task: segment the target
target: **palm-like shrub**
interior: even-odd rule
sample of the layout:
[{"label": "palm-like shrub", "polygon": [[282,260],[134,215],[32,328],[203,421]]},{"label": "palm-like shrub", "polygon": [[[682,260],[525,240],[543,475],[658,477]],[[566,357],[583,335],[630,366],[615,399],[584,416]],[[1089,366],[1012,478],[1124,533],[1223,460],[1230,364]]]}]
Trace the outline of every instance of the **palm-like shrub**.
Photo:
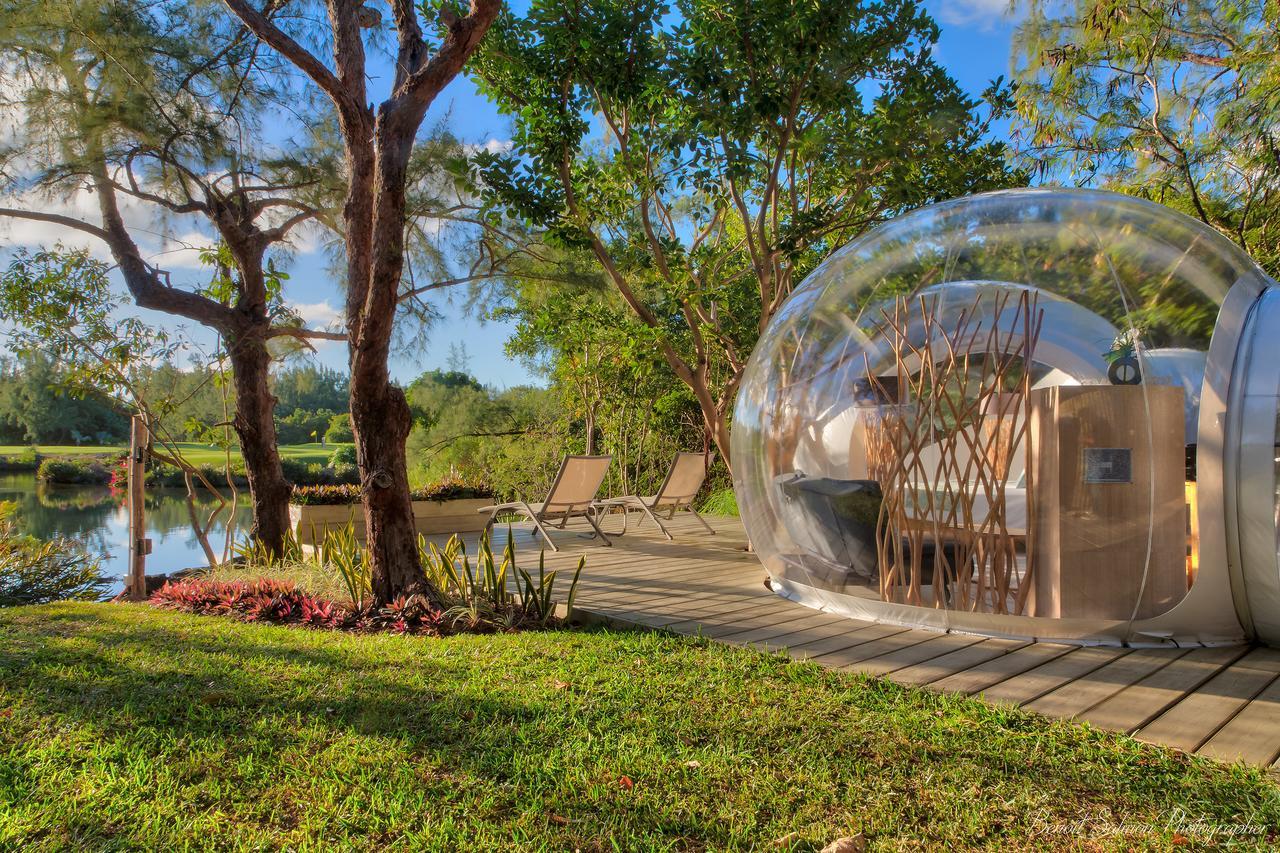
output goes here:
[{"label": "palm-like shrub", "polygon": [[42,542],[32,537],[17,534],[12,523],[13,503],[0,502],[0,606],[14,606],[46,603],[63,600],[100,600],[109,587],[111,579],[103,574],[100,559],[88,553],[75,541],[61,537]]}]

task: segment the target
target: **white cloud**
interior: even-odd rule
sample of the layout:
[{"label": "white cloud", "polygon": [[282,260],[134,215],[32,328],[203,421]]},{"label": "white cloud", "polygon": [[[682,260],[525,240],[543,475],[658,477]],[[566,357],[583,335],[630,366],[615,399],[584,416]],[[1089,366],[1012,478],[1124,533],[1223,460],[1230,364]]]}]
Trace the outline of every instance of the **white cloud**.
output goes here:
[{"label": "white cloud", "polygon": [[939,0],[936,4],[936,15],[941,23],[952,26],[969,27],[983,31],[991,30],[995,25],[1012,20],[1018,5],[1017,0]]},{"label": "white cloud", "polygon": [[[313,330],[332,331],[342,331],[343,310],[333,306],[328,299],[319,302],[311,303],[288,302],[287,307],[301,319],[306,327]],[[343,346],[342,341],[320,340],[311,340],[311,345],[320,350]]]},{"label": "white cloud", "polygon": [[298,315],[309,328],[320,329],[330,329],[340,327],[343,317],[341,309],[335,307],[327,300],[315,303],[307,303],[289,302],[288,307],[291,311]]},{"label": "white cloud", "polygon": [[513,140],[499,140],[496,138],[491,138],[479,147],[489,153],[504,153],[510,151],[513,147]]}]

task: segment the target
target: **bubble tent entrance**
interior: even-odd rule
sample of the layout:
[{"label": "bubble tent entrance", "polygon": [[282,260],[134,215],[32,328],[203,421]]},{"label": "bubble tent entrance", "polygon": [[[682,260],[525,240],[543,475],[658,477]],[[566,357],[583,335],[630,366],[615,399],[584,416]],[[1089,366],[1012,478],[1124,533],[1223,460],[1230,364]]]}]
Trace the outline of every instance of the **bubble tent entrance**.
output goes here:
[{"label": "bubble tent entrance", "polygon": [[908,626],[1045,640],[1132,645],[1220,645],[1253,638],[1280,644],[1280,564],[1277,557],[1277,404],[1280,397],[1280,289],[1231,241],[1168,207],[1096,190],[1017,190],[969,197],[924,208],[885,224],[836,252],[800,284],[768,325],[748,363],[737,399],[732,432],[735,488],[745,528],[776,592],[813,608]]}]

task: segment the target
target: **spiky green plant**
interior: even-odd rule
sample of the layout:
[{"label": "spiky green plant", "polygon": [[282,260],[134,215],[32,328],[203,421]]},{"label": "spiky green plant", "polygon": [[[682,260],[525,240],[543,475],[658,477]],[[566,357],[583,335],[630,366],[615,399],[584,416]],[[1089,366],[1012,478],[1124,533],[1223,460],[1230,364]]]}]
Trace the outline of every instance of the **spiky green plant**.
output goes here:
[{"label": "spiky green plant", "polygon": [[363,609],[371,600],[372,593],[371,580],[371,567],[367,550],[358,542],[352,525],[327,531],[318,549],[318,558],[321,564],[336,572],[356,609]]},{"label": "spiky green plant", "polygon": [[[514,535],[509,529],[501,558],[495,557],[488,533],[480,538],[474,565],[461,538],[452,536],[442,548],[420,537],[419,546],[425,573],[445,602],[447,618],[454,622],[475,626],[487,622],[505,628],[549,625],[556,618],[555,586],[558,570],[546,571],[545,551],[540,553],[537,581],[530,573],[517,565]],[[566,610],[571,612],[585,559],[581,557],[571,583]]]}]

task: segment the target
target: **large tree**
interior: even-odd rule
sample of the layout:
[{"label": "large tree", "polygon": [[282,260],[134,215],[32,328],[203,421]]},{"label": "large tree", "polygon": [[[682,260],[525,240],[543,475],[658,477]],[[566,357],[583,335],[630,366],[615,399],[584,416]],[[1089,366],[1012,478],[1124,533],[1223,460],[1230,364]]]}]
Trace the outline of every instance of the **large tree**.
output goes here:
[{"label": "large tree", "polygon": [[[24,119],[3,159],[8,200],[0,215],[54,224],[91,235],[107,245],[135,305],[201,323],[219,334],[230,363],[235,393],[234,427],[244,458],[253,508],[252,536],[279,553],[289,526],[287,504],[289,488],[277,450],[269,376],[272,338],[344,338],[344,334],[307,329],[284,307],[279,277],[267,253],[288,239],[293,228],[316,217],[319,211],[297,199],[294,192],[317,183],[316,170],[294,158],[277,156],[245,140],[258,134],[258,112],[283,95],[269,85],[265,61],[220,12],[203,3],[61,0],[8,4],[0,37],[10,107]],[[169,217],[196,217],[215,232],[222,246],[209,255],[217,271],[210,282],[180,288],[137,242],[151,223],[128,220],[126,203]],[[50,197],[70,201],[67,212],[48,209]]]},{"label": "large tree", "polygon": [[799,280],[835,248],[905,209],[942,198],[1009,185],[1002,144],[986,141],[987,120],[931,56],[938,29],[912,0],[866,1],[716,0],[533,0],[526,19],[505,18],[481,50],[477,69],[483,88],[514,123],[514,150],[480,154],[483,177],[496,205],[514,211],[564,244],[588,250],[644,329],[644,336],[696,398],[710,435],[729,464],[728,417],[747,358],[757,337]]},{"label": "large tree", "polygon": [[390,380],[388,360],[405,269],[408,177],[414,142],[434,97],[460,72],[498,13],[501,0],[473,0],[465,17],[446,2],[439,9],[439,38],[425,36],[418,8],[409,0],[389,0],[395,47],[390,89],[376,105],[370,99],[366,33],[384,30],[378,10],[358,0],[325,0],[326,21],[318,40],[328,46],[328,61],[304,45],[311,33],[294,31],[295,13],[308,4],[271,0],[260,6],[248,0],[224,0],[251,33],[292,64],[330,100],[337,115],[345,156],[346,197],[340,224],[346,251],[346,319],[351,373],[350,414],[355,437],[375,602],[381,603],[406,592],[433,596],[419,562],[406,467],[405,445],[412,419],[403,391]]},{"label": "large tree", "polygon": [[1170,204],[1197,217],[1241,245],[1274,274],[1280,269],[1280,65],[1275,58],[1280,39],[1280,5],[1264,0],[1074,0],[1064,3],[1033,0],[1014,40],[1024,155],[1051,180],[1103,185]]}]

